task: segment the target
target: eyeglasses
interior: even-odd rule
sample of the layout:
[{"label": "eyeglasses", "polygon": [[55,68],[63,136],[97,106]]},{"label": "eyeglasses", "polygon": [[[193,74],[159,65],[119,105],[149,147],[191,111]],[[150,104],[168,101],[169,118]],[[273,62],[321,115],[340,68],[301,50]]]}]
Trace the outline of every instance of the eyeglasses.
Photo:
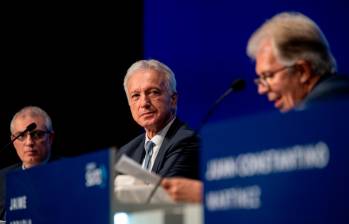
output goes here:
[{"label": "eyeglasses", "polygon": [[51,133],[50,131],[39,130],[35,130],[31,132],[27,132],[23,134],[18,134],[21,136],[16,135],[12,135],[13,138],[17,138],[15,139],[18,140],[22,142],[26,139],[28,135],[30,136],[32,140],[39,140],[43,139],[45,135]]},{"label": "eyeglasses", "polygon": [[280,68],[270,72],[266,72],[261,75],[260,78],[258,78],[254,79],[254,82],[257,86],[262,85],[267,88],[269,89],[270,88],[270,84],[269,84],[268,80],[272,79],[276,74],[290,68],[294,67],[294,65],[290,65],[292,66],[284,66]]}]

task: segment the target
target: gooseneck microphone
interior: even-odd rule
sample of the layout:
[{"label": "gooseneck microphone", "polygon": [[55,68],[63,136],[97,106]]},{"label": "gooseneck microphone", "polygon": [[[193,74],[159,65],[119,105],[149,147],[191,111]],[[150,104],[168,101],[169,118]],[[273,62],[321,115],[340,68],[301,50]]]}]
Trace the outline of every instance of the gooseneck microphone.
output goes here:
[{"label": "gooseneck microphone", "polygon": [[[222,101],[222,100],[232,92],[238,92],[244,89],[245,87],[245,81],[241,79],[236,79],[238,80],[233,81],[229,88],[215,101],[209,109],[205,116],[203,118],[199,126],[195,131],[195,134],[198,134],[201,129],[205,124],[213,113],[217,107]],[[161,184],[162,181],[164,177],[161,177],[152,189],[145,202],[145,204],[149,204],[156,191]],[[172,164],[175,164],[177,161],[179,157],[179,155],[173,162]]]},{"label": "gooseneck microphone", "polygon": [[234,92],[238,92],[244,89],[245,87],[245,81],[241,79],[236,79],[238,80],[234,80],[228,89],[213,103],[209,109],[206,114],[203,118],[200,124],[196,130],[195,132],[198,133],[201,129],[206,123],[209,119],[215,110],[218,106],[223,100],[226,97],[231,93]]},{"label": "gooseneck microphone", "polygon": [[30,124],[29,124],[24,131],[21,132],[14,138],[2,148],[2,150],[6,149],[9,146],[17,139],[20,137],[21,137],[27,133],[28,132],[30,132],[34,130],[37,126],[35,122],[34,122]]}]

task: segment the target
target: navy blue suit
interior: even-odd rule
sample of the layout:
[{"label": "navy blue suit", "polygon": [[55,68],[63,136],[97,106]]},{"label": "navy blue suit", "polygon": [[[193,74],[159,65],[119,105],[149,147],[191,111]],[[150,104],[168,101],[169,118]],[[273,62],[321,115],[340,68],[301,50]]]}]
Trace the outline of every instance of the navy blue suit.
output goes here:
[{"label": "navy blue suit", "polygon": [[[177,118],[175,120],[169,129],[160,148],[151,171],[161,176],[166,177],[180,176],[195,179],[199,179],[199,140],[196,134]],[[133,140],[119,149],[118,156],[125,154],[140,164],[142,163],[145,155],[144,142],[145,144],[145,133],[133,139]]]},{"label": "navy blue suit", "polygon": [[306,97],[303,101],[297,108],[301,109],[308,108],[312,105],[329,101],[338,100],[349,100],[349,76],[331,75],[327,75],[322,77],[310,93]]}]

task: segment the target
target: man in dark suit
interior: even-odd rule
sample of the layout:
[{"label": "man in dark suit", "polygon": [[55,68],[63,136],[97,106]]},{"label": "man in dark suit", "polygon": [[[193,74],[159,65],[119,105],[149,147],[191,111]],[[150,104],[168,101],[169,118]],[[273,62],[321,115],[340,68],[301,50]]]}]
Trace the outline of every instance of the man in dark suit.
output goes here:
[{"label": "man in dark suit", "polygon": [[177,101],[176,81],[173,72],[164,64],[156,60],[141,60],[133,64],[128,70],[124,80],[124,86],[131,112],[134,120],[145,129],[145,133],[140,135],[124,146],[119,150],[119,154],[125,154],[141,164],[143,168],[165,177],[178,176],[199,179],[199,140],[194,131],[190,129],[176,117]]},{"label": "man in dark suit", "polygon": [[282,112],[286,112],[295,109],[303,109],[320,102],[344,99],[349,100],[349,80],[348,76],[340,76],[336,74],[337,70],[335,59],[330,51],[330,47],[324,35],[316,23],[306,16],[300,13],[292,12],[284,12],[276,15],[267,21],[253,33],[248,43],[247,50],[247,54],[251,59],[256,61],[256,71],[258,78],[254,80],[258,87],[258,94],[267,96],[268,100],[274,102],[274,106]]},{"label": "man in dark suit", "polygon": [[[15,114],[10,125],[11,139],[17,138],[12,142],[21,161],[21,163],[10,166],[0,170],[0,220],[4,220],[5,216],[5,205],[6,181],[6,174],[14,170],[24,170],[45,163],[49,160],[51,152],[51,148],[54,137],[54,133],[51,120],[47,113],[40,108],[35,106],[25,107]],[[34,130],[21,134],[27,127],[30,123],[35,123],[36,127]]]}]

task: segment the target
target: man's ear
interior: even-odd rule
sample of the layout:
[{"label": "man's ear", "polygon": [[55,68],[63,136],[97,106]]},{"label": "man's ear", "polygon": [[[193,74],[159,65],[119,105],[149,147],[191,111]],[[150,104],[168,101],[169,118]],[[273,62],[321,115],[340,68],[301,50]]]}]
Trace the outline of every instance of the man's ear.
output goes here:
[{"label": "man's ear", "polygon": [[177,101],[178,97],[177,93],[173,93],[171,96],[172,101],[172,105],[175,106],[177,105]]},{"label": "man's ear", "polygon": [[309,62],[304,60],[300,60],[295,63],[296,69],[297,69],[301,76],[300,77],[300,82],[303,84],[308,82],[311,78],[313,74],[313,72],[311,66]]},{"label": "man's ear", "polygon": [[55,138],[55,133],[53,130],[49,135],[49,140],[52,145]]},{"label": "man's ear", "polygon": [[175,112],[177,108],[177,103],[178,97],[177,93],[172,93],[171,97],[170,95],[171,99],[171,109]]}]

